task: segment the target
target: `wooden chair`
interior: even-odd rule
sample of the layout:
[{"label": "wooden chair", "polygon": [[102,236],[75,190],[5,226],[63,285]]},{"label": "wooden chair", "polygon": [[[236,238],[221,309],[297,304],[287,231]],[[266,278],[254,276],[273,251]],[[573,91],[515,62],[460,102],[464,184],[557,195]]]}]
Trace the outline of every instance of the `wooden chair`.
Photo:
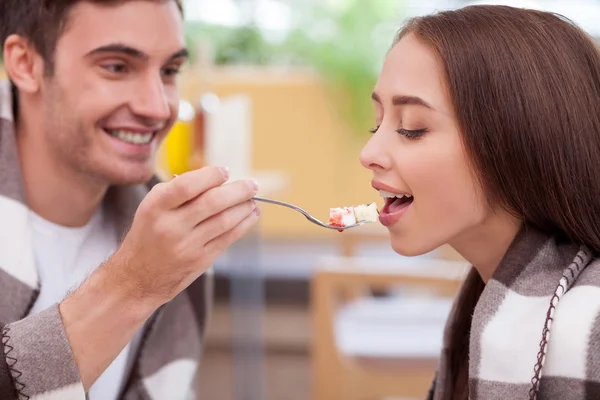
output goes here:
[{"label": "wooden chair", "polygon": [[[355,297],[346,297],[343,293],[357,293],[357,288],[369,288],[384,290],[401,286],[414,290],[425,290],[451,302],[466,274],[466,263],[433,259],[397,263],[347,257],[335,257],[322,260],[316,269],[311,288],[313,341],[312,345],[313,381],[312,400],[372,400],[392,396],[424,398],[430,386],[437,364],[437,353],[421,354],[398,354],[350,355],[341,350],[336,331],[336,316],[348,301],[357,301]],[[407,300],[411,305],[414,300]]]}]

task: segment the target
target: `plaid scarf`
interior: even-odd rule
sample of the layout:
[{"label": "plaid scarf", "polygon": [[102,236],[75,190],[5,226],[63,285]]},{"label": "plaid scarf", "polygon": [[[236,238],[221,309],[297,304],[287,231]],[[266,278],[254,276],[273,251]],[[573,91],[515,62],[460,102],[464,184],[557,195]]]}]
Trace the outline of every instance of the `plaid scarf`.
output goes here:
[{"label": "plaid scarf", "polygon": [[[600,263],[586,247],[558,240],[530,227],[525,227],[518,234],[489,282],[485,286],[474,269],[470,272],[457,298],[446,327],[443,349],[436,379],[428,399],[439,400],[468,397],[472,400],[539,399],[600,399]],[[460,365],[466,362],[465,354],[468,354],[468,379],[460,380]],[[468,348],[461,357],[459,347],[466,344]]]}]

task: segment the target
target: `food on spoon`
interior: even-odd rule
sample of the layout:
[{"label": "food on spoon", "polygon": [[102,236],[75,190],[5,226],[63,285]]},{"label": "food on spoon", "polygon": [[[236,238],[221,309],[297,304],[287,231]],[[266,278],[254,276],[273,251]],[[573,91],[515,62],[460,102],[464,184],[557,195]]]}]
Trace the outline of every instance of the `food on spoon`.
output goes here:
[{"label": "food on spoon", "polygon": [[330,211],[329,225],[336,227],[344,227],[357,223],[356,218],[352,207],[341,207],[339,208],[331,208]]},{"label": "food on spoon", "polygon": [[336,227],[345,227],[360,222],[376,222],[379,214],[375,202],[368,205],[365,204],[351,207],[330,208],[330,212],[329,225]]},{"label": "food on spoon", "polygon": [[354,214],[357,222],[375,222],[378,220],[379,212],[375,203],[374,202],[366,206],[365,204],[354,207]]}]

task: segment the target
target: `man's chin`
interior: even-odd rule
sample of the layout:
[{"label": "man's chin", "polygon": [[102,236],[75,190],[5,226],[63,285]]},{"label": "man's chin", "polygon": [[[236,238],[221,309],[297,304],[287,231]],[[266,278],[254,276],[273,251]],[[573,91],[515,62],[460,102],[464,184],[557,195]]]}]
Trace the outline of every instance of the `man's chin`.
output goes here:
[{"label": "man's chin", "polygon": [[106,183],[110,186],[118,186],[131,185],[144,184],[148,182],[152,177],[155,173],[154,169],[150,168],[136,168],[135,170],[129,169],[130,170],[112,171],[111,173],[105,174],[104,179]]}]

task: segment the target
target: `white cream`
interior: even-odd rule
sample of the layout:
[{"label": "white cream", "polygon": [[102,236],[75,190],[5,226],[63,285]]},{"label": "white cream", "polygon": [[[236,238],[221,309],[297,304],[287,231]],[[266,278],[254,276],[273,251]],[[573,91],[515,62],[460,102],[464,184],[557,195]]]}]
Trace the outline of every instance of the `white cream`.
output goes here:
[{"label": "white cream", "polygon": [[334,208],[330,209],[330,217],[341,216],[341,222],[342,226],[346,226],[351,225],[356,223],[356,219],[352,207],[342,207],[340,208]]},{"label": "white cream", "polygon": [[356,223],[357,222],[354,214],[352,210],[352,208],[344,208],[342,214],[342,224],[345,226],[351,225]]}]

